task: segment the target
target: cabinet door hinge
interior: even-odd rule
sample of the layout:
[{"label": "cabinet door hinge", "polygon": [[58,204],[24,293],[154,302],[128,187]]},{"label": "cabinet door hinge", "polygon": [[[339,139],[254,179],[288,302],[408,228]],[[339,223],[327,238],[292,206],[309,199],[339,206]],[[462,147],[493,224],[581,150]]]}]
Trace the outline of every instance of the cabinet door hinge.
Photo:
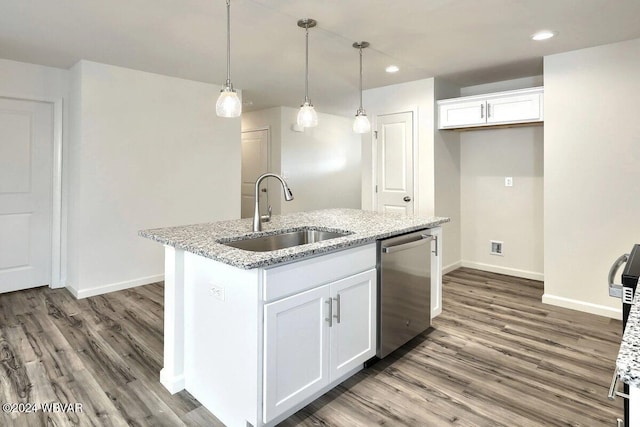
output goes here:
[{"label": "cabinet door hinge", "polygon": [[378,185],[375,185],[375,193],[378,193]]}]

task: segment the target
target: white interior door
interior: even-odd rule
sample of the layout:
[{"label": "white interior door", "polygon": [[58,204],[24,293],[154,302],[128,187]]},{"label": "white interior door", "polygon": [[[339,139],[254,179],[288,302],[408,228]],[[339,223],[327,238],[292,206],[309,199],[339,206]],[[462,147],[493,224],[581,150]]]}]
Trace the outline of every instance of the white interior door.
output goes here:
[{"label": "white interior door", "polygon": [[0,292],[8,292],[47,284],[51,284],[52,177],[53,159],[54,117],[53,104],[33,101],[0,98]]},{"label": "white interior door", "polygon": [[413,151],[414,138],[413,131],[413,112],[408,112],[397,113],[377,116],[377,165],[376,182],[377,196],[376,208],[378,212],[396,212],[406,214],[414,214]]},{"label": "white interior door", "polygon": [[[269,150],[269,129],[249,131],[242,132],[241,143],[242,166],[241,171],[242,182],[241,189],[241,217],[244,218],[252,217],[254,213],[254,186],[257,179],[260,175],[267,172],[269,168],[268,164]],[[259,194],[261,214],[266,214],[268,203],[268,189],[265,182]]]}]

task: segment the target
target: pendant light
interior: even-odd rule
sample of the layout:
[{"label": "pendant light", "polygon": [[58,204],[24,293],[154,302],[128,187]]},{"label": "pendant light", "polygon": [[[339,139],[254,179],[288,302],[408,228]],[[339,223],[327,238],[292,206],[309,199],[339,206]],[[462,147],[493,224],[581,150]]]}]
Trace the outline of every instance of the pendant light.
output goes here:
[{"label": "pendant light", "polygon": [[230,77],[230,0],[226,0],[227,14],[227,78],[216,104],[216,114],[220,117],[233,118],[241,116],[242,105],[236,91],[233,87]]},{"label": "pendant light", "polygon": [[307,18],[298,20],[297,25],[302,28],[305,28],[306,54],[305,67],[305,94],[304,103],[302,104],[297,116],[297,124],[302,127],[313,127],[317,126],[318,122],[317,114],[309,98],[308,93],[308,54],[309,50],[308,45],[308,38],[309,36],[308,29],[317,26],[317,20]]},{"label": "pendant light", "polygon": [[363,107],[362,96],[362,88],[363,72],[362,63],[363,53],[363,49],[368,47],[370,44],[365,41],[353,43],[352,47],[359,49],[360,69],[359,81],[360,99],[360,103],[356,113],[355,119],[353,125],[353,132],[361,134],[370,132],[371,127],[365,111]]}]

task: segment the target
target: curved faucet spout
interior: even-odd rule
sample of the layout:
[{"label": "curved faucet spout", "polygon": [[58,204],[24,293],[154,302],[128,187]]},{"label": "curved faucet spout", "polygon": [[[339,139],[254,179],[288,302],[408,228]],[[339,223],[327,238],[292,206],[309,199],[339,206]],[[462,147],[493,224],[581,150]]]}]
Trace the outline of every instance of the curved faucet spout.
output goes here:
[{"label": "curved faucet spout", "polygon": [[294,199],[293,195],[290,189],[284,179],[278,175],[273,173],[265,173],[258,177],[255,184],[254,193],[255,200],[254,207],[253,230],[254,232],[261,231],[261,220],[259,208],[259,187],[262,181],[267,178],[271,177],[275,178],[280,181],[283,189],[284,196],[286,201],[290,201]]}]

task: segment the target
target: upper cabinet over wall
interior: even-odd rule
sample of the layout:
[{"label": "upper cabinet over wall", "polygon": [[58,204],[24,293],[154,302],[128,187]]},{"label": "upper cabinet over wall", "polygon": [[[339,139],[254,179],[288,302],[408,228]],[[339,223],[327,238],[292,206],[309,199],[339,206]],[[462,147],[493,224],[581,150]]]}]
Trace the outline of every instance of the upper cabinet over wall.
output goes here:
[{"label": "upper cabinet over wall", "polygon": [[538,123],[543,121],[543,87],[500,92],[491,94],[455,98],[437,101],[438,111],[438,129],[457,129],[479,127],[499,126],[530,123]]}]

